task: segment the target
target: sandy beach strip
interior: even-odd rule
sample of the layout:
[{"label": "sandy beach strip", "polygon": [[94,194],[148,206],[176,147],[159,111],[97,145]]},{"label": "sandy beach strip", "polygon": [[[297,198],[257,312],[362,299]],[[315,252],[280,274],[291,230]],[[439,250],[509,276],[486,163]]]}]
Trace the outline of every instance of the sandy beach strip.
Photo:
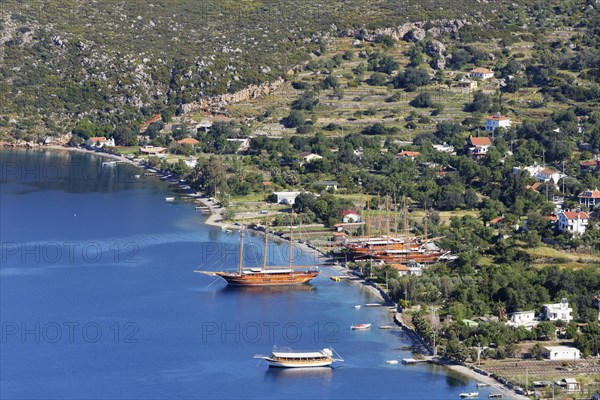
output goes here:
[{"label": "sandy beach strip", "polygon": [[503,399],[529,400],[529,397],[522,395],[517,394],[517,393],[510,389],[509,389],[493,378],[489,376],[482,375],[467,367],[462,365],[440,364],[457,373],[482,383],[488,384],[492,388],[493,392],[501,393]]}]

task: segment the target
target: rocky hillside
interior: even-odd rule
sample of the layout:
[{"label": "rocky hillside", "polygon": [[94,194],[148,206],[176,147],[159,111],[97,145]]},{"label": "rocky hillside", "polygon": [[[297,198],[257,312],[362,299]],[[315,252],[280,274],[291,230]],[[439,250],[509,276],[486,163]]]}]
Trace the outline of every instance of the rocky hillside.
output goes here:
[{"label": "rocky hillside", "polygon": [[[119,125],[134,129],[136,124],[159,110],[191,108],[214,96],[237,92],[249,86],[279,80],[293,67],[309,59],[311,53],[318,54],[330,39],[340,35],[358,35],[367,40],[384,33],[396,37],[408,34],[423,35],[428,31],[449,35],[467,23],[482,24],[511,8],[519,13],[531,10],[536,5],[529,2],[526,9],[519,5],[520,1],[455,1],[442,9],[435,1],[302,0],[216,0],[212,1],[174,0],[37,1],[3,0],[0,6],[0,116],[0,135],[26,138],[41,134],[58,134],[70,131],[82,120],[96,133],[107,133]],[[433,30],[429,23],[411,25],[406,22],[434,20],[443,17],[445,22]]]}]

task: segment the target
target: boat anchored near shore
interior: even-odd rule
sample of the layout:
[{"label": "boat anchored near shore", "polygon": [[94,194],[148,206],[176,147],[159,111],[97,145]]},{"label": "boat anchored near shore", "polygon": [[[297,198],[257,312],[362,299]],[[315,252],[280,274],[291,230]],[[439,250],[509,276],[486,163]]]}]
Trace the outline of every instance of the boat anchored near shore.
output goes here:
[{"label": "boat anchored near shore", "polygon": [[370,328],[371,327],[371,323],[362,323],[360,324],[356,324],[351,326],[351,329],[354,330],[365,330]]},{"label": "boat anchored near shore", "polygon": [[[254,355],[254,358],[265,360],[269,365],[270,367],[289,368],[304,368],[325,367],[330,366],[335,362],[343,362],[344,360],[331,348],[325,348],[319,351],[305,352],[295,352],[291,350],[286,350],[278,351],[274,349],[271,355]],[[335,352],[338,358],[333,357]]]},{"label": "boat anchored near shore", "polygon": [[[265,286],[288,285],[297,285],[307,283],[319,275],[319,271],[316,266],[308,266],[302,267],[293,265],[293,212],[290,224],[289,266],[275,268],[267,266],[267,253],[268,233],[266,229],[268,225],[268,218],[265,224],[265,236],[262,268],[247,268],[243,266],[244,236],[244,224],[241,224],[240,235],[240,249],[238,269],[237,272],[219,271],[206,271],[196,270],[195,272],[211,276],[217,276],[223,278],[229,285],[242,286]],[[298,268],[303,268],[303,270],[295,270]]]}]

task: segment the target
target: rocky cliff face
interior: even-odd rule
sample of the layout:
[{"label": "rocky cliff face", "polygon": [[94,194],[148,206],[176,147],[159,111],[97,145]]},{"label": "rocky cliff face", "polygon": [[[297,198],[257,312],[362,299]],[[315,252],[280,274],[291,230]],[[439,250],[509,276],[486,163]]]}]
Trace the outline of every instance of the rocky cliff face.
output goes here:
[{"label": "rocky cliff face", "polygon": [[353,30],[342,31],[340,36],[351,37],[355,37],[360,40],[373,41],[378,35],[387,35],[392,37],[397,40],[403,40],[418,41],[424,39],[428,32],[434,37],[438,37],[443,33],[454,33],[458,31],[467,24],[466,20],[458,19],[442,19],[438,20],[406,23],[396,27],[383,28],[371,31],[364,28]]},{"label": "rocky cliff face", "polygon": [[220,95],[203,99],[198,102],[191,103],[182,105],[182,109],[184,113],[188,113],[200,110],[200,111],[213,112],[220,111],[229,104],[233,104],[255,99],[260,97],[269,95],[279,88],[285,81],[281,78],[271,82],[266,83],[259,85],[252,85],[240,91],[233,93]]}]

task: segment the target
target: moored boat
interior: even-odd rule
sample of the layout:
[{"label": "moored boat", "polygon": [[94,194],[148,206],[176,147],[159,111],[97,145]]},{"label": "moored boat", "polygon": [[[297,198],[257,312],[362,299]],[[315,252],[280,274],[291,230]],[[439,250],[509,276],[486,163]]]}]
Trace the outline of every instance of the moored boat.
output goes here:
[{"label": "moored boat", "polygon": [[326,348],[319,351],[305,352],[295,352],[291,350],[285,351],[279,351],[275,350],[269,355],[255,355],[254,358],[266,360],[270,367],[291,368],[303,368],[326,367],[335,362],[341,362],[345,361],[341,357],[337,358],[334,357],[334,350],[331,348]]},{"label": "moored boat", "polygon": [[[244,238],[244,226],[242,223],[240,231],[241,238],[240,243],[239,263],[237,271],[194,271],[206,275],[222,277],[229,285],[242,286],[265,286],[288,285],[297,285],[307,283],[319,275],[319,271],[314,267],[301,267],[293,265],[293,248],[292,225],[290,225],[289,266],[276,268],[271,267],[267,267],[267,256],[268,232],[265,230],[265,235],[263,259],[263,264],[262,268],[245,268],[243,264]],[[303,270],[296,270],[296,268],[303,268]],[[268,219],[265,228],[268,226]]]},{"label": "moored boat", "polygon": [[363,323],[359,324],[356,324],[351,326],[351,329],[354,330],[363,330],[368,329],[372,326],[371,325],[370,323]]},{"label": "moored boat", "polygon": [[462,398],[478,398],[479,396],[479,392],[462,392],[464,393],[460,393],[459,397]]}]

